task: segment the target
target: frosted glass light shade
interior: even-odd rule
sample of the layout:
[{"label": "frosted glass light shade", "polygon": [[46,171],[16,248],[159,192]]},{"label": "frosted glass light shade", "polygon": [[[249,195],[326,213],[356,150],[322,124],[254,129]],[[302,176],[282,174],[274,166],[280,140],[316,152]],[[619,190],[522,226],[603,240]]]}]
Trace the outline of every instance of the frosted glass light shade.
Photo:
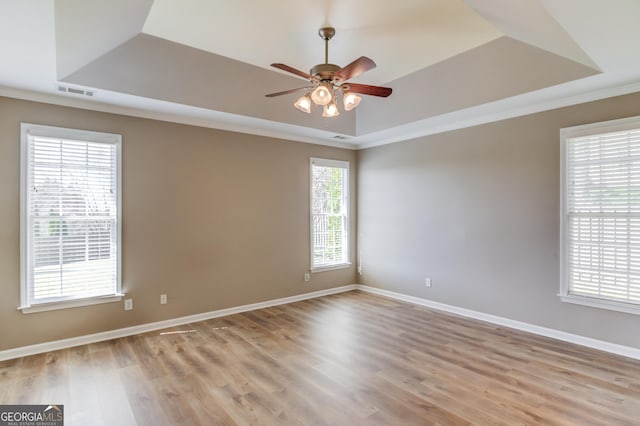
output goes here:
[{"label": "frosted glass light shade", "polygon": [[353,109],[358,106],[361,100],[361,97],[353,93],[349,92],[348,92],[343,95],[343,101],[344,107],[346,111],[349,111]]},{"label": "frosted glass light shade", "polygon": [[331,103],[325,106],[323,112],[323,117],[335,117],[339,115],[340,113],[338,109],[336,104],[332,101]]},{"label": "frosted glass light shade", "polygon": [[294,105],[297,109],[306,113],[310,113],[311,101],[310,96],[306,95],[301,97],[294,103]]},{"label": "frosted glass light shade", "polygon": [[316,87],[311,94],[311,98],[313,102],[317,105],[322,106],[326,106],[332,101],[333,97],[331,87],[326,83],[322,83]]}]

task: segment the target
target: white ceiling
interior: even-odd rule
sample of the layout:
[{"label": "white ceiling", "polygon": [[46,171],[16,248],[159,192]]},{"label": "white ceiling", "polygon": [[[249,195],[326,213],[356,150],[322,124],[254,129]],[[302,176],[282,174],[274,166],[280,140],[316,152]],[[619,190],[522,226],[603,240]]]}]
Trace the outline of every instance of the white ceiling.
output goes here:
[{"label": "white ceiling", "polygon": [[390,8],[388,0],[315,1],[285,0],[269,1],[239,0],[224,3],[224,13],[220,13],[221,1],[191,0],[176,2],[172,0],[155,0],[143,28],[142,32],[265,68],[272,62],[283,62],[307,72],[311,66],[324,61],[324,45],[316,30],[325,25],[334,26],[338,31],[330,43],[329,62],[344,66],[360,56],[367,56],[384,65],[370,72],[361,80],[373,84],[383,84],[504,35],[460,0],[397,0]]},{"label": "white ceiling", "polygon": [[[569,104],[640,90],[640,0],[396,0],[392,2],[380,0],[269,0],[179,0],[0,0],[0,94],[23,98],[290,139],[356,148],[381,144]],[[336,119],[322,119],[318,110],[310,117],[291,107],[296,95],[267,99],[263,94],[306,85],[304,81],[268,67],[271,62],[282,62],[304,71],[323,61],[324,47],[316,29],[327,24],[338,30],[329,47],[329,61],[343,66],[362,55],[372,58],[379,66],[354,80],[395,88],[388,99],[365,97],[359,108]],[[95,98],[58,93],[56,82],[75,87],[95,89]]]}]

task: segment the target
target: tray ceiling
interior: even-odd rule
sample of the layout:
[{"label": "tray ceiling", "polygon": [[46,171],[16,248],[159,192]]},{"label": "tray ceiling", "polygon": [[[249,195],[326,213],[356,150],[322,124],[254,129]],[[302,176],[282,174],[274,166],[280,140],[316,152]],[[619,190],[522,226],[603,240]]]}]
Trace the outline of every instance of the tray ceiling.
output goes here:
[{"label": "tray ceiling", "polygon": [[[395,140],[411,135],[448,117],[454,120],[462,113],[485,110],[526,97],[534,100],[558,98],[580,92],[633,84],[640,80],[639,42],[640,32],[633,23],[640,15],[640,3],[633,1],[599,1],[487,0],[378,0],[326,1],[274,0],[270,1],[174,0],[46,0],[35,2],[13,2],[0,4],[0,54],[16,63],[0,71],[0,86],[40,93],[54,93],[55,82],[96,90],[96,99],[81,102],[114,106],[179,121],[319,143],[335,143],[334,135],[347,140],[339,143],[354,146]],[[395,92],[387,99],[364,97],[359,108],[328,120],[317,111],[308,116],[291,107],[296,95],[267,99],[263,94],[305,85],[304,81],[269,67],[271,62],[282,62],[305,71],[323,60],[323,43],[316,30],[326,24],[338,30],[328,49],[330,62],[345,65],[361,55],[370,56],[379,67],[356,78],[356,82],[391,86]],[[617,43],[618,53],[607,52],[607,42],[596,35]],[[19,75],[24,67],[41,67],[31,75]],[[597,30],[584,21],[589,19],[598,24]],[[24,27],[36,30],[32,35]]]}]

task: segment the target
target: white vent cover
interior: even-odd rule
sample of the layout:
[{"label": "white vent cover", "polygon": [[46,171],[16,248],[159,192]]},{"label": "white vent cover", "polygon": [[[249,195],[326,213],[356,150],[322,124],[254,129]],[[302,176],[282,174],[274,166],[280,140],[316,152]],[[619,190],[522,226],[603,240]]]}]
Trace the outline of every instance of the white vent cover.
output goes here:
[{"label": "white vent cover", "polygon": [[95,90],[77,88],[58,84],[56,89],[60,92],[89,97],[94,97],[96,94]]}]

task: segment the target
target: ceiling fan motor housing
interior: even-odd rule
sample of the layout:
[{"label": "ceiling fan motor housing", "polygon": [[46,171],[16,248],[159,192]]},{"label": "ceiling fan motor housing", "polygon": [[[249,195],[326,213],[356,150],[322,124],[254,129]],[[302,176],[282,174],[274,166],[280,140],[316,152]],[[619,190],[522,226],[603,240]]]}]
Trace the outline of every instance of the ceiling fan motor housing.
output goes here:
[{"label": "ceiling fan motor housing", "polygon": [[332,81],[334,73],[335,73],[341,69],[341,67],[337,65],[333,64],[318,64],[311,68],[310,73],[313,76],[317,78],[321,81]]}]

